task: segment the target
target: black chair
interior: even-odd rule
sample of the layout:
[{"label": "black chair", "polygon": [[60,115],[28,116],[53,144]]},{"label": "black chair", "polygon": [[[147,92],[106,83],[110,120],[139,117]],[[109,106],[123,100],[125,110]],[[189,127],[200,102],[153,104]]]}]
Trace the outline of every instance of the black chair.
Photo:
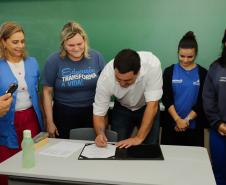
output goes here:
[{"label": "black chair", "polygon": [[[92,128],[75,128],[77,129],[72,129],[70,130],[70,134],[69,138],[72,139],[81,140],[85,140],[94,141],[96,137],[96,134],[94,129]],[[111,130],[107,130],[105,131],[106,137],[107,137],[109,142],[117,142],[118,140],[118,136],[117,132]]]}]

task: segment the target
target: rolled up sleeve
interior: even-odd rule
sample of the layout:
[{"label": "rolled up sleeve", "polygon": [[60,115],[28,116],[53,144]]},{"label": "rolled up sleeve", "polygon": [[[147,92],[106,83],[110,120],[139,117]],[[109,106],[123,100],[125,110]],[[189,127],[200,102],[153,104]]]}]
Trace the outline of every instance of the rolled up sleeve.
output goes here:
[{"label": "rolled up sleeve", "polygon": [[111,98],[112,94],[111,91],[112,85],[110,85],[109,81],[111,77],[106,74],[107,72],[105,69],[101,74],[98,80],[96,90],[95,99],[93,105],[93,114],[99,116],[105,116],[109,108]]},{"label": "rolled up sleeve", "polygon": [[162,77],[162,71],[160,63],[149,71],[150,75],[148,75],[146,82],[145,93],[144,91],[145,100],[146,102],[153,101],[157,101],[161,99],[163,92],[162,88],[163,84]]}]

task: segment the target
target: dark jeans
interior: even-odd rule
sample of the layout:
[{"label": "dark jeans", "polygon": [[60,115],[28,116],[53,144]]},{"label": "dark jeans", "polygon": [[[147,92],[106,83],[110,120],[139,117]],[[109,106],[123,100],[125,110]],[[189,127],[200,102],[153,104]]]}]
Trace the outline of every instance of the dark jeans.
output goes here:
[{"label": "dark jeans", "polygon": [[[139,128],[142,121],[143,116],[146,106],[143,107],[138,110],[134,111],[132,111],[120,105],[120,103],[116,102],[115,101],[114,109],[113,107],[111,118],[111,129],[117,132],[118,134],[118,141],[126,139],[130,137],[135,127]],[[149,144],[157,144],[159,139],[159,131],[160,127],[159,120],[159,110],[158,112],[152,126],[151,130],[147,136],[144,142],[144,143]]]},{"label": "dark jeans", "polygon": [[55,123],[59,133],[59,138],[67,139],[69,138],[69,134],[71,129],[78,128],[93,127],[93,108],[92,106],[86,107],[69,107],[59,103],[55,102],[54,101],[53,109],[53,113],[54,123]]}]

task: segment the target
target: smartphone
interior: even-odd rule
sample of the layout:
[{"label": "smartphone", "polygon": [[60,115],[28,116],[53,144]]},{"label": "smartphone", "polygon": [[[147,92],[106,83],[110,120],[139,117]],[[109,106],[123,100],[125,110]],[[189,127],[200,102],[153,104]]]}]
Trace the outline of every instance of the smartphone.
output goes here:
[{"label": "smartphone", "polygon": [[5,94],[9,93],[13,94],[16,90],[18,88],[18,84],[16,83],[12,83],[9,87],[5,93]]}]

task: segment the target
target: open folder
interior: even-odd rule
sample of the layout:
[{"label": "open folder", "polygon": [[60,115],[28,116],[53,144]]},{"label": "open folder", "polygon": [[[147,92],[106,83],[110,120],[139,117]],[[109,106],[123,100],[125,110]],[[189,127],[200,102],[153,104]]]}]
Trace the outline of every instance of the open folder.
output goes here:
[{"label": "open folder", "polygon": [[95,143],[87,143],[83,148],[83,149],[80,154],[78,159],[81,160],[102,160],[100,159],[109,160],[164,160],[164,158],[161,150],[160,145],[150,144],[145,144],[134,146],[132,146],[126,149],[127,148],[121,148],[123,149],[118,148],[113,144],[109,143],[106,147],[101,148],[96,146]]}]

